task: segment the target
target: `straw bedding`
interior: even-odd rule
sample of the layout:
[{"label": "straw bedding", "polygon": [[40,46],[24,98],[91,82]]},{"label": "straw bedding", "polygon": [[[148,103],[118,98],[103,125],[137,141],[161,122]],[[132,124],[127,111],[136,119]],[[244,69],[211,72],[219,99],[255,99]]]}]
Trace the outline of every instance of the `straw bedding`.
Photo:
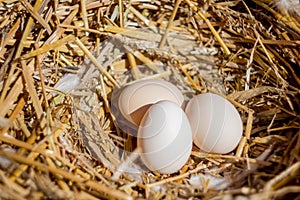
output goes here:
[{"label": "straw bedding", "polygon": [[[0,5],[0,91],[0,199],[235,199],[300,199],[299,173],[300,169],[299,91],[300,81],[300,6],[299,1],[277,1],[263,0],[241,1],[155,1],[142,0],[126,1],[91,0],[71,1],[67,0],[55,1],[1,0]],[[238,109],[244,124],[243,136],[236,150],[226,155],[202,153],[195,145],[187,163],[178,173],[166,175],[147,171],[136,156],[136,142],[134,137],[118,127],[117,119],[111,103],[118,88],[134,81],[149,78],[162,78],[175,84],[189,100],[193,95],[209,91],[223,95]]]}]

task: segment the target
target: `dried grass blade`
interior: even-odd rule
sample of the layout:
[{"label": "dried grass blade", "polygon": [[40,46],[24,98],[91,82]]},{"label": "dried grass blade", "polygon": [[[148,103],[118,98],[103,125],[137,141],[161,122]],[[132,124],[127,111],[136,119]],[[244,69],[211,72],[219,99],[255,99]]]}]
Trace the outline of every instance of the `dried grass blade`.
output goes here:
[{"label": "dried grass blade", "polygon": [[[13,104],[16,100],[17,102],[17,97],[18,97],[20,93],[23,89],[22,77],[18,77],[17,81],[15,83],[11,89],[8,91],[10,91],[6,98],[5,98],[3,102],[0,103],[0,108],[1,106],[0,112],[0,116],[4,117],[13,106]],[[2,92],[3,94],[3,91]]]},{"label": "dried grass blade", "polygon": [[258,41],[262,48],[270,63],[273,70],[277,77],[278,78],[280,79],[282,85],[285,87],[288,85],[288,82],[283,78],[279,72],[278,68],[277,68],[272,59],[270,54],[271,52],[267,50],[265,46],[262,42],[261,40],[261,36],[259,35],[257,31],[255,31],[255,33],[257,37]]},{"label": "dried grass blade", "polygon": [[[26,103],[24,97],[21,97],[13,111],[9,118],[9,119],[11,122],[15,120],[18,116],[21,111],[25,105]],[[2,135],[8,131],[8,127],[6,128],[1,129],[0,134],[1,135]]]},{"label": "dried grass blade", "polygon": [[182,72],[187,78],[190,83],[194,88],[198,93],[201,89],[201,87],[197,84],[196,83],[190,75],[182,65],[178,59],[174,59],[177,61],[178,65],[179,68]]},{"label": "dried grass blade", "polygon": [[267,182],[264,188],[264,191],[271,191],[277,189],[277,188],[283,180],[284,182],[286,178],[287,179],[292,180],[290,179],[297,177],[295,176],[299,176],[300,168],[300,161],[298,161],[288,168],[273,178]]},{"label": "dried grass blade", "polygon": [[[57,30],[53,32],[51,36],[46,40],[45,44],[49,44],[54,42],[58,40],[65,31],[65,28],[58,26]],[[71,24],[73,19],[76,15],[78,12],[78,6],[75,7],[75,8],[70,14],[63,22],[61,25],[69,25]]]},{"label": "dried grass blade", "polygon": [[30,191],[22,187],[16,183],[10,180],[6,177],[4,172],[1,169],[0,172],[0,180],[4,182],[4,184],[8,185],[9,187],[20,195],[24,197],[28,195],[30,192]]},{"label": "dried grass blade", "polygon": [[[32,145],[36,140],[36,134],[33,133],[26,143],[15,139],[16,140],[12,140],[18,144],[19,146],[23,145],[19,152],[19,155],[23,154],[25,151],[26,150],[30,150],[31,152],[27,155],[27,159],[34,162],[35,158],[36,158],[41,154],[47,156],[49,152],[50,151],[45,149],[48,145],[48,143],[42,141],[42,143],[40,144]],[[10,177],[10,180],[14,180],[19,177],[22,173],[28,169],[29,165],[23,164],[16,169],[15,169]],[[65,127],[61,126],[53,132],[52,137],[56,138],[64,129],[64,128]]]},{"label": "dried grass blade", "polygon": [[161,36],[157,34],[146,32],[144,32],[127,28],[122,28],[114,26],[108,26],[104,28],[103,31],[109,32],[117,34],[120,34],[126,36],[143,40],[153,41],[158,42],[161,40]]},{"label": "dried grass blade", "polygon": [[22,4],[26,9],[32,16],[34,18],[45,28],[49,35],[50,35],[52,31],[50,26],[49,25],[40,15],[30,4],[30,3],[24,0],[20,0]]},{"label": "dried grass blade", "polygon": [[48,109],[49,106],[46,93],[45,86],[44,76],[42,70],[42,68],[40,62],[39,56],[37,56],[37,62],[35,63],[37,63],[40,79],[42,81],[40,81],[42,89],[42,92],[45,104],[45,108]]},{"label": "dried grass blade", "polygon": [[81,39],[75,38],[75,42],[91,61],[99,70],[99,71],[104,74],[103,75],[107,77],[116,87],[120,87],[119,85],[113,77],[98,63],[97,60],[89,51],[80,40]]},{"label": "dried grass blade", "polygon": [[250,86],[250,80],[252,67],[251,66],[253,62],[253,59],[255,51],[257,47],[258,42],[258,38],[255,43],[253,48],[252,48],[250,56],[248,62],[247,60],[246,73],[245,89],[245,91],[249,90]]},{"label": "dried grass blade", "polygon": [[178,9],[179,6],[182,0],[176,0],[176,2],[171,16],[168,22],[166,30],[160,42],[159,47],[160,49],[164,47],[163,46],[165,45],[167,39],[168,33],[177,13]]},{"label": "dried grass blade", "polygon": [[[276,58],[282,62],[283,64],[284,62],[284,66],[286,66],[291,73],[290,73],[292,77],[293,77],[299,86],[300,86],[300,79],[297,74],[293,67],[290,64],[290,63],[285,60],[278,52],[273,49],[269,48],[269,50],[272,54],[276,56]],[[286,71],[285,67],[283,70]]]},{"label": "dried grass blade", "polygon": [[26,54],[21,56],[21,59],[28,59],[33,57],[36,56],[43,54],[51,50],[53,50],[69,42],[74,41],[75,37],[74,35],[69,35],[51,44],[47,44],[40,48],[30,52]]},{"label": "dried grass blade", "polygon": [[254,88],[244,91],[238,91],[233,93],[227,96],[234,100],[239,102],[243,102],[250,99],[254,97],[262,94],[266,92],[280,92],[279,89],[276,88],[271,86],[263,86],[255,88]]},{"label": "dried grass blade", "polygon": [[167,178],[150,184],[147,184],[146,187],[149,188],[160,185],[174,181],[176,181],[185,177],[190,176],[190,175],[198,172],[207,168],[207,165],[203,164],[204,165],[198,165],[200,166],[183,174],[181,174],[177,176]]},{"label": "dried grass blade", "polygon": [[[287,46],[296,47],[300,45],[300,40],[275,40],[265,39],[261,39],[261,42],[264,44],[274,45],[278,45]],[[256,39],[247,38],[231,37],[227,37],[224,39],[229,40],[231,40],[235,42],[242,43],[255,43],[256,41]]]},{"label": "dried grass blade", "polygon": [[133,55],[149,67],[151,70],[156,71],[158,70],[157,66],[152,60],[145,56],[140,52],[137,50],[134,51],[130,53],[133,53]]},{"label": "dried grass blade", "polygon": [[0,151],[0,155],[6,156],[11,159],[29,166],[35,167],[40,170],[44,172],[49,172],[55,175],[59,175],[71,181],[78,183],[84,183],[86,186],[91,188],[99,192],[107,195],[110,197],[120,199],[132,199],[132,197],[123,192],[101,184],[95,181],[91,180],[87,180],[84,178],[78,176],[71,173],[55,167],[47,166],[46,166],[42,163],[35,161],[29,160],[25,157],[12,153],[8,152]]},{"label": "dried grass blade", "polygon": [[134,79],[136,80],[140,79],[140,75],[139,75],[140,73],[138,68],[137,67],[136,61],[134,57],[131,53],[127,52],[129,53],[126,53],[128,59],[129,65],[130,63],[130,68],[131,68]]},{"label": "dried grass blade", "polygon": [[124,27],[124,10],[123,1],[122,0],[118,0],[119,15],[120,25],[120,27]]},{"label": "dried grass blade", "polygon": [[[0,135],[0,141],[25,149],[29,151],[34,152],[45,155],[49,155],[49,151],[45,150],[45,149],[43,146],[44,142],[43,144],[38,146],[36,145],[32,145],[35,141],[34,137],[30,137],[27,142],[26,142],[19,140],[7,135]],[[61,125],[57,127],[53,133],[54,137],[57,137],[67,128],[63,125]]]},{"label": "dried grass blade", "polygon": [[300,24],[298,23],[293,22],[295,21],[290,20],[278,13],[267,5],[262,2],[261,2],[257,0],[253,0],[256,4],[271,12],[276,18],[281,20],[291,28],[295,31],[300,34]]},{"label": "dried grass blade", "polygon": [[[25,28],[20,41],[19,44],[19,45],[15,54],[15,58],[18,58],[21,54],[22,51],[24,47],[25,41],[26,41],[31,29],[32,29],[33,22],[34,22],[32,17],[29,17]],[[16,67],[16,63],[12,63],[8,76],[1,94],[0,100],[0,104],[3,102],[8,90],[8,88],[12,82],[12,80],[11,79]],[[37,0],[34,6],[34,10],[38,10],[42,2],[42,0]],[[19,93],[15,94],[18,95]]]},{"label": "dried grass blade", "polygon": [[21,18],[18,18],[12,27],[9,31],[5,36],[1,43],[0,52],[0,58],[2,58],[6,50],[5,46],[8,44],[10,39],[12,39],[18,29],[20,25],[21,20],[19,19]]},{"label": "dried grass blade", "polygon": [[[86,4],[86,0],[80,0],[81,9],[83,22],[84,22],[84,26],[87,30],[89,27],[87,16]],[[85,32],[85,35],[87,36],[90,34],[87,32]]]},{"label": "dried grass blade", "polygon": [[21,61],[21,64],[23,72],[23,76],[27,85],[28,91],[30,96],[32,100],[33,106],[36,112],[37,118],[41,123],[41,127],[43,128],[45,124],[45,118],[43,118],[43,108],[42,108],[40,100],[38,98],[37,92],[35,88],[33,79],[31,75],[30,71],[29,71],[25,61],[23,61],[25,60]]},{"label": "dried grass blade", "polygon": [[231,54],[230,50],[228,48],[225,44],[224,42],[218,33],[214,28],[210,22],[199,10],[190,0],[185,0],[188,4],[205,22],[208,26],[212,33],[215,37],[224,51],[225,55],[228,56]]},{"label": "dried grass blade", "polygon": [[[35,20],[31,17],[30,17],[27,22],[20,42],[16,53],[15,56],[15,58],[18,58],[21,54],[22,53],[25,42],[27,40],[27,36],[29,35],[33,25],[34,21]],[[35,4],[33,9],[36,11],[38,10],[41,5],[43,1],[41,0],[37,0]]]},{"label": "dried grass blade", "polygon": [[131,5],[128,9],[129,9],[129,11],[133,13],[133,14],[141,20],[142,20],[144,24],[148,26],[150,25],[150,21],[143,15]]}]

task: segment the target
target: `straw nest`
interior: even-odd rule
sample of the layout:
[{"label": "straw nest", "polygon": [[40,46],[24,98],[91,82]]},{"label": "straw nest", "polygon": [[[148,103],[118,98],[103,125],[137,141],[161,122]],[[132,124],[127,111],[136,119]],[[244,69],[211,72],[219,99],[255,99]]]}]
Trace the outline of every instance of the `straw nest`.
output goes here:
[{"label": "straw nest", "polygon": [[[69,0],[53,1],[1,0],[0,5],[0,63],[0,85],[1,89],[0,104],[0,142],[0,199],[130,199],[134,198],[169,199],[300,199],[299,173],[300,169],[299,91],[300,81],[300,26],[299,1],[272,1],[268,0],[236,1],[194,1],[190,0],[174,1],[143,0],[125,1],[91,0],[73,1]],[[163,78],[177,85],[187,98],[198,93],[210,91],[221,94],[234,104],[242,118],[244,126],[243,136],[236,150],[227,155],[205,154],[195,147],[187,163],[178,173],[167,175],[146,171],[139,165],[135,152],[135,138],[119,129],[110,105],[113,91],[124,84],[144,78]]]}]

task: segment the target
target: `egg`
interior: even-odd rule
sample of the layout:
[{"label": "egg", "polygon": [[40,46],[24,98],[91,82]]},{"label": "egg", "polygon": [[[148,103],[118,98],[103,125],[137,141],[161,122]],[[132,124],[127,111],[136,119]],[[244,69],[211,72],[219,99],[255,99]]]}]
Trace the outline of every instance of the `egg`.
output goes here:
[{"label": "egg", "polygon": [[118,101],[118,106],[120,111],[125,118],[129,121],[136,125],[139,125],[142,118],[151,105],[163,100],[167,100],[175,103],[180,106],[181,106],[184,100],[184,97],[176,86],[166,81],[162,80],[141,80],[129,85],[124,88],[120,94]]},{"label": "egg", "polygon": [[179,105],[170,101],[160,101],[150,107],[142,119],[138,132],[137,145],[140,150],[140,156],[145,165],[151,170],[164,174],[168,174],[176,172],[182,168],[182,167],[187,161],[190,155],[192,148],[192,131],[186,115]]},{"label": "egg", "polygon": [[243,124],[240,116],[238,112],[234,106],[230,102],[224,98],[218,95],[211,93],[207,93],[194,96],[188,103],[185,110],[190,123],[193,134],[193,140],[196,145],[202,150],[206,152],[225,154],[235,149],[239,142],[242,136],[243,128]]}]

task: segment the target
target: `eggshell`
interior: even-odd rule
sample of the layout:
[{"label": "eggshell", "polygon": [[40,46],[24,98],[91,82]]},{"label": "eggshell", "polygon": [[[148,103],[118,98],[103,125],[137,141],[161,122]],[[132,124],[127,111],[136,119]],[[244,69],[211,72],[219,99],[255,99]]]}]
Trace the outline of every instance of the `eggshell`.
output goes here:
[{"label": "eggshell", "polygon": [[183,96],[176,86],[166,81],[162,80],[143,80],[132,84],[124,88],[120,95],[118,103],[119,104],[119,108],[123,116],[129,121],[137,125],[139,125],[140,122],[145,113],[151,105],[158,102],[163,100],[167,100],[175,103],[181,106],[184,100]]},{"label": "eggshell", "polygon": [[177,172],[185,164],[189,157],[192,149],[192,134],[190,125],[185,113],[177,104],[169,101],[161,101],[151,106],[143,118],[138,132],[138,137],[137,146],[141,149],[140,154],[141,158],[147,167],[151,170],[166,174]]},{"label": "eggshell", "polygon": [[227,153],[235,149],[239,142],[242,136],[243,126],[241,118],[238,112],[234,106],[230,102],[224,98],[218,95],[211,93],[206,93],[204,94],[200,94],[194,97],[189,101],[185,110],[191,126],[193,134],[193,139],[195,144],[202,150],[206,152],[218,153],[223,154]]}]

